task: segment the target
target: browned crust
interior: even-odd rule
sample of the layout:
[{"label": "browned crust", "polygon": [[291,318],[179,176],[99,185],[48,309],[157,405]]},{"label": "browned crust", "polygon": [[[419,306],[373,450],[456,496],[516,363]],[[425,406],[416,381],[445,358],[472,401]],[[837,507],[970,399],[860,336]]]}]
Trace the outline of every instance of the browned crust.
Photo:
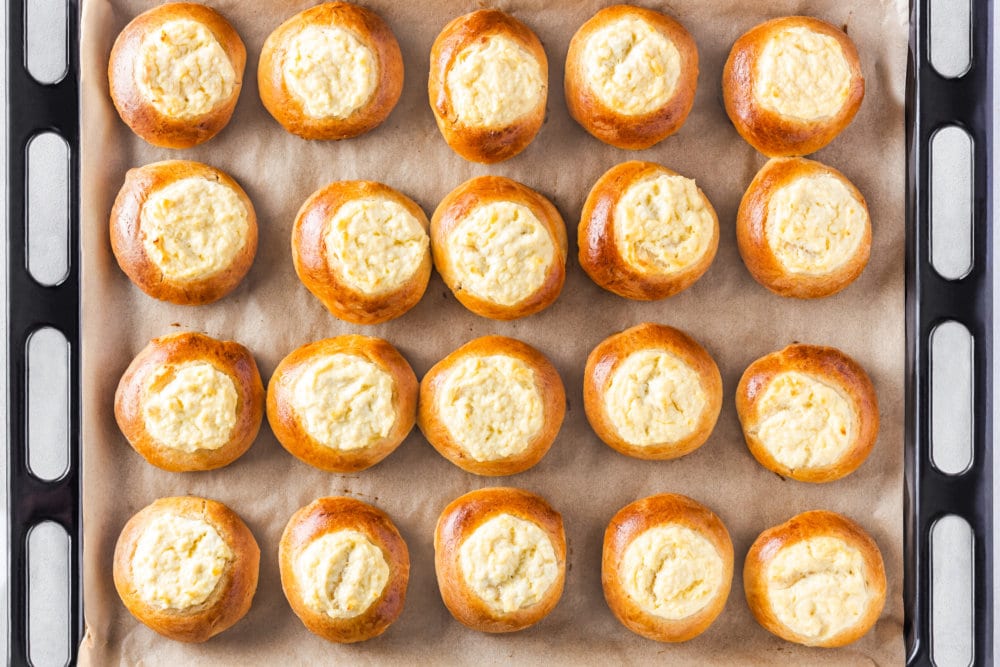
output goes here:
[{"label": "browned crust", "polygon": [[698,191],[712,216],[714,223],[711,241],[704,254],[695,262],[683,270],[669,273],[648,273],[637,270],[622,257],[616,245],[615,228],[615,211],[620,199],[635,182],[660,173],[677,176],[676,172],[652,162],[630,161],[613,167],[600,177],[591,190],[584,205],[578,229],[579,260],[582,267],[595,283],[607,290],[624,297],[644,301],[662,299],[678,293],[696,282],[708,269],[716,255],[719,238],[719,224],[715,210],[702,190]]},{"label": "browned crust", "polygon": [[[399,46],[393,31],[378,14],[361,6],[345,2],[327,2],[302,11],[285,21],[268,36],[262,48],[257,75],[261,101],[270,114],[289,132],[306,139],[335,140],[350,138],[370,131],[385,121],[395,107],[402,92],[404,77],[404,66]],[[284,79],[283,66],[289,40],[308,25],[337,26],[349,31],[370,49],[376,58],[378,71],[376,87],[368,101],[345,118],[314,118],[306,114],[300,100],[288,90]]]},{"label": "browned crust", "polygon": [[[403,610],[409,579],[410,563],[407,545],[388,515],[372,505],[347,497],[323,497],[301,508],[290,518],[283,532],[279,547],[279,564],[282,587],[289,604],[307,629],[329,641],[339,643],[351,643],[363,641],[379,636],[396,620]],[[389,578],[379,598],[363,613],[353,618],[335,618],[312,609],[305,604],[300,583],[296,577],[294,565],[300,553],[314,540],[326,534],[342,530],[354,530],[367,536],[381,551],[390,569]]]},{"label": "browned crust", "polygon": [[[123,603],[130,613],[151,629],[170,639],[186,642],[203,642],[231,627],[249,611],[257,587],[260,556],[259,548],[250,530],[238,515],[225,505],[217,501],[192,496],[160,498],[131,517],[122,530],[115,547],[113,565],[113,576],[116,589]],[[131,561],[139,539],[151,520],[163,513],[204,520],[216,530],[232,552],[234,558],[227,563],[214,590],[202,604],[183,610],[156,608],[145,603],[137,592],[132,578]]]},{"label": "browned crust", "polygon": [[329,264],[326,237],[330,221],[340,207],[352,200],[366,198],[389,199],[399,204],[415,217],[427,234],[430,224],[423,210],[412,200],[389,186],[374,181],[338,181],[330,184],[313,193],[301,207],[296,217],[291,238],[292,257],[297,275],[310,292],[319,299],[334,316],[355,324],[376,324],[399,317],[418,303],[424,294],[431,274],[432,262],[429,247],[421,264],[405,283],[394,289],[375,294],[361,292],[343,281],[334,267]]},{"label": "browned crust", "polygon": [[[802,158],[776,158],[768,161],[756,175],[742,198],[737,217],[737,240],[740,253],[750,273],[760,284],[779,295],[800,298],[819,298],[834,294],[844,289],[862,274],[869,260],[871,245],[871,222],[865,198],[849,179],[836,169],[815,161]],[[826,274],[813,274],[793,273],[785,269],[771,250],[766,237],[766,226],[770,200],[776,191],[798,179],[825,174],[832,176],[841,181],[860,204],[864,212],[866,223],[864,235],[853,257],[843,265]]]},{"label": "browned crust", "polygon": [[[111,51],[108,69],[109,84],[112,100],[122,120],[141,138],[153,145],[168,148],[189,148],[209,140],[227,125],[233,113],[241,90],[246,58],[245,46],[233,27],[216,11],[204,5],[193,3],[168,3],[150,9],[133,19],[118,36]],[[235,72],[235,83],[231,95],[205,114],[190,118],[179,118],[163,115],[146,99],[136,84],[134,66],[144,35],[169,20],[190,19],[202,24],[212,33],[229,59]]]},{"label": "browned crust", "polygon": [[[176,472],[211,470],[228,465],[244,454],[255,441],[263,417],[264,391],[258,368],[250,351],[241,344],[231,341],[220,341],[198,333],[184,332],[153,339],[132,361],[119,382],[115,394],[115,415],[119,428],[131,446],[151,464],[167,471]],[[233,382],[237,392],[237,419],[227,443],[217,450],[200,449],[190,453],[166,447],[155,441],[145,428],[143,409],[146,382],[160,367],[177,365],[193,361],[206,362],[229,377]]]},{"label": "browned crust", "polygon": [[[181,305],[200,305],[218,300],[236,288],[250,269],[256,253],[258,238],[257,221],[254,208],[247,194],[236,181],[222,171],[201,163],[183,160],[170,160],[145,165],[128,171],[110,214],[110,238],[113,253],[121,269],[138,288],[153,298]],[[167,278],[148,255],[143,244],[144,233],[141,227],[141,212],[147,200],[152,194],[176,181],[195,177],[215,181],[234,190],[247,212],[247,234],[244,245],[228,266],[213,274],[196,280],[178,281]]]},{"label": "browned crust", "polygon": [[[604,535],[602,563],[602,581],[605,598],[612,612],[625,627],[646,638],[664,642],[682,642],[692,639],[706,630],[724,609],[732,583],[734,551],[728,531],[717,515],[705,506],[683,495],[664,493],[638,500],[619,510],[610,521]],[[696,613],[681,619],[668,619],[646,612],[631,597],[622,584],[620,573],[621,562],[627,548],[635,538],[650,529],[668,524],[678,524],[693,530],[712,543],[723,563],[722,581],[710,601]]]},{"label": "browned crust", "polygon": [[[565,390],[558,372],[548,359],[535,348],[515,339],[499,336],[486,336],[472,340],[451,353],[432,367],[421,381],[417,423],[428,442],[444,457],[467,472],[487,476],[511,475],[525,471],[539,462],[549,450],[559,432],[565,413]],[[477,461],[454,439],[446,424],[440,419],[437,407],[438,393],[452,367],[467,356],[487,356],[500,355],[516,358],[528,365],[533,371],[534,381],[543,403],[543,425],[524,451],[514,456],[486,461]]]},{"label": "browned crust", "polygon": [[[548,85],[548,62],[542,44],[532,30],[514,17],[493,8],[477,11],[455,18],[444,27],[432,45],[428,86],[430,104],[442,136],[453,150],[467,160],[483,163],[495,163],[515,156],[527,147],[541,128],[545,115]],[[502,34],[517,42],[537,60],[544,77],[545,88],[536,107],[507,126],[471,126],[460,123],[457,114],[452,107],[451,97],[446,84],[446,77],[459,53],[473,43],[484,42],[494,34]]]},{"label": "browned crust", "polygon": [[[468,180],[453,190],[439,203],[431,218],[431,247],[435,266],[459,302],[474,313],[491,319],[508,320],[520,318],[539,312],[553,303],[559,295],[565,281],[565,265],[567,253],[567,239],[565,225],[559,212],[548,199],[525,185],[504,177],[483,176]],[[555,247],[554,257],[545,281],[533,294],[510,306],[495,303],[478,297],[463,289],[460,276],[456,275],[446,248],[446,239],[461,222],[475,208],[486,203],[507,201],[521,204],[528,207],[549,233]]]},{"label": "browned crust", "polygon": [[[857,523],[842,515],[824,510],[814,510],[799,514],[784,523],[764,531],[755,540],[746,557],[743,573],[745,595],[750,609],[761,626],[779,637],[791,642],[817,647],[840,647],[855,641],[867,633],[877,621],[883,609],[886,593],[886,576],[882,556],[877,544]],[[856,625],[848,628],[824,641],[815,641],[795,633],[776,617],[770,604],[766,574],[769,564],[781,549],[797,542],[820,536],[827,536],[843,540],[860,551],[864,561],[868,586],[874,593],[873,600]]]},{"label": "browned crust", "polygon": [[[495,487],[472,491],[452,501],[441,513],[434,534],[435,568],[440,592],[444,603],[456,620],[475,630],[490,633],[501,633],[521,630],[537,623],[552,611],[562,595],[565,577],[566,545],[562,517],[539,495],[520,489],[508,487]],[[491,518],[504,513],[532,522],[546,533],[555,552],[558,566],[558,576],[542,599],[535,605],[508,613],[494,611],[466,586],[459,562],[460,545],[480,526]]]},{"label": "browned crust", "polygon": [[[694,103],[699,67],[697,47],[692,36],[680,23],[665,14],[649,9],[627,5],[616,5],[602,9],[581,26],[571,40],[566,59],[564,84],[567,106],[571,116],[588,132],[597,139],[619,148],[637,150],[648,148],[675,133],[684,123]],[[582,57],[587,39],[595,32],[609,23],[628,16],[640,19],[658,31],[674,44],[681,57],[680,73],[675,91],[669,100],[656,110],[640,115],[630,115],[621,113],[604,105],[588,86],[582,63]]]},{"label": "browned crust", "polygon": [[[770,157],[806,155],[817,151],[832,141],[853,119],[863,101],[865,84],[856,47],[846,33],[829,23],[812,17],[792,16],[767,21],[749,30],[735,42],[724,67],[722,81],[724,102],[728,115],[739,134],[758,151]],[[768,40],[779,31],[793,27],[801,27],[833,37],[840,44],[852,75],[851,91],[839,112],[829,118],[805,121],[782,115],[768,109],[758,103],[754,94],[757,59]]]},{"label": "browned crust", "polygon": [[[268,421],[277,439],[288,452],[305,463],[330,472],[356,472],[371,467],[393,452],[405,439],[415,423],[418,389],[416,376],[405,358],[386,340],[358,335],[346,335],[321,340],[301,346],[287,355],[277,366],[268,384],[266,406]],[[317,356],[339,353],[358,356],[377,365],[392,376],[394,385],[394,403],[396,418],[390,433],[384,438],[368,447],[352,450],[340,450],[328,447],[317,441],[304,429],[295,411],[292,394],[294,382],[306,364]]]},{"label": "browned crust", "polygon": [[[756,360],[746,369],[739,382],[736,393],[736,407],[748,448],[760,464],[782,476],[805,482],[827,482],[839,479],[853,472],[867,459],[877,440],[880,419],[878,401],[875,389],[868,375],[856,361],[836,348],[795,344]],[[802,373],[833,387],[849,401],[857,426],[855,435],[848,449],[840,459],[828,466],[792,469],[777,461],[755,434],[759,424],[758,404],[771,382],[779,375],[790,371]]]}]

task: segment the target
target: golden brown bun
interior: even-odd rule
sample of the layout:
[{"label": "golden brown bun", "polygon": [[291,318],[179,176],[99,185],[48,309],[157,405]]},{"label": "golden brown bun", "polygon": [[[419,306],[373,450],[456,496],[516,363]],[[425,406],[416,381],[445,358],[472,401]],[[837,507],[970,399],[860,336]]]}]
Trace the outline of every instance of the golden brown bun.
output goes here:
[{"label": "golden brown bun", "polygon": [[[746,557],[743,574],[745,594],[749,606],[756,619],[764,628],[787,641],[818,647],[838,647],[852,643],[867,633],[877,621],[883,609],[886,593],[886,576],[882,556],[877,544],[857,523],[842,515],[824,510],[814,510],[799,514],[784,523],[762,532],[753,543]],[[824,640],[815,640],[798,634],[778,619],[770,602],[767,570],[774,557],[784,548],[800,541],[822,536],[827,536],[845,541],[860,552],[864,563],[866,587],[871,593],[869,604],[855,624]]]},{"label": "golden brown bun", "polygon": [[[562,517],[539,495],[520,489],[508,487],[494,487],[473,491],[457,498],[442,511],[436,526],[434,540],[436,575],[443,602],[456,620],[475,630],[491,633],[511,632],[524,629],[540,621],[554,609],[562,594],[565,576],[566,545]],[[558,570],[558,576],[539,601],[533,605],[505,613],[493,610],[466,584],[459,562],[459,551],[462,544],[476,529],[491,518],[505,513],[534,524],[546,534],[555,552]]]},{"label": "golden brown bun", "polygon": [[[255,441],[263,417],[264,391],[258,368],[250,351],[241,344],[231,341],[220,341],[198,333],[187,332],[173,334],[154,339],[133,359],[120,380],[115,393],[115,415],[119,428],[132,447],[151,464],[171,472],[210,470],[228,465],[244,454]],[[218,449],[199,449],[188,452],[161,444],[147,431],[143,411],[147,395],[147,383],[153,382],[156,373],[165,367],[176,366],[190,362],[205,362],[230,378],[237,393],[236,417],[228,441]],[[172,377],[169,373],[155,383],[161,386]]]},{"label": "golden brown bun", "polygon": [[[531,29],[510,15],[494,9],[483,9],[455,18],[444,27],[432,45],[428,86],[430,104],[442,136],[453,150],[467,160],[483,163],[495,163],[512,157],[524,150],[536,136],[545,118],[548,80],[548,63],[542,44]],[[544,89],[535,107],[509,124],[500,126],[466,125],[460,121],[446,83],[447,74],[461,51],[472,44],[485,41],[490,35],[505,35],[517,43],[535,58],[539,65],[544,84]]]},{"label": "golden brown bun", "polygon": [[430,223],[419,205],[391,187],[373,181],[338,181],[330,184],[312,194],[300,208],[295,221],[292,234],[292,257],[297,275],[310,292],[316,296],[332,314],[339,318],[355,324],[376,324],[399,317],[418,303],[424,294],[431,274],[432,262],[429,247],[418,269],[401,286],[376,293],[366,293],[346,283],[329,263],[326,236],[332,218],[340,207],[351,200],[366,198],[387,199],[399,204],[418,221],[427,233]]},{"label": "golden brown bun", "polygon": [[[552,304],[560,294],[565,280],[565,264],[567,252],[567,241],[565,225],[561,216],[553,204],[544,196],[522,184],[507,178],[494,176],[483,176],[468,180],[453,190],[440,202],[431,219],[431,247],[435,266],[443,279],[460,303],[473,312],[484,317],[500,320],[511,320],[537,313]],[[476,207],[491,202],[512,202],[526,206],[545,228],[552,241],[555,253],[543,284],[529,296],[511,305],[505,305],[476,296],[464,288],[445,246],[447,238]]]},{"label": "golden brown bun", "polygon": [[[303,11],[289,18],[269,35],[262,49],[257,73],[260,96],[263,104],[270,114],[289,132],[306,139],[337,140],[349,138],[368,132],[379,125],[390,115],[402,92],[404,77],[404,67],[399,45],[391,29],[378,14],[361,6],[344,2],[326,2]],[[338,26],[351,33],[374,54],[377,64],[377,80],[373,91],[367,101],[344,118],[329,117],[314,117],[307,114],[300,99],[287,88],[283,66],[290,41],[306,26]]]},{"label": "golden brown bun", "polygon": [[[864,97],[865,84],[856,47],[845,32],[826,22],[812,17],[792,16],[767,21],[749,30],[735,42],[724,67],[722,82],[725,107],[730,118],[740,135],[758,151],[770,157],[807,155],[817,151],[832,141],[853,119]],[[851,82],[847,98],[837,113],[831,116],[812,120],[800,119],[778,113],[761,105],[755,95],[758,58],[769,39],[783,29],[800,27],[834,38],[840,45],[851,74]]]},{"label": "golden brown bun", "polygon": [[[676,132],[684,123],[693,105],[699,70],[697,47],[691,35],[679,22],[660,12],[630,5],[616,5],[602,9],[581,26],[571,40],[566,59],[565,74],[565,96],[570,115],[588,132],[596,138],[618,148],[637,150],[648,148]],[[625,17],[633,17],[646,23],[667,38],[678,50],[680,57],[680,72],[674,92],[666,102],[654,110],[639,114],[627,114],[606,105],[595,94],[588,84],[583,62],[587,39],[595,32],[613,22]]]},{"label": "golden brown bun", "polygon": [[[131,517],[122,530],[114,551],[113,576],[116,589],[127,610],[145,625],[164,636],[174,640],[186,642],[203,642],[231,627],[249,611],[258,582],[260,551],[251,531],[237,514],[221,502],[193,496],[160,498]],[[149,523],[159,515],[173,515],[206,521],[215,529],[232,553],[232,559],[227,562],[215,587],[207,599],[195,606],[184,609],[160,609],[145,602],[136,589],[131,562],[139,540]]]},{"label": "golden brown bun", "polygon": [[600,177],[591,190],[584,205],[578,230],[579,260],[584,271],[601,287],[623,297],[640,300],[654,300],[669,297],[682,291],[698,280],[708,269],[714,259],[718,247],[719,229],[716,212],[699,187],[698,191],[714,221],[711,241],[701,257],[681,270],[667,273],[642,272],[623,258],[617,246],[615,230],[615,211],[620,199],[635,182],[658,174],[679,175],[673,171],[655,163],[636,161],[630,161],[614,166]]},{"label": "golden brown bun", "polygon": [[[558,372],[548,359],[533,347],[515,339],[499,336],[485,336],[466,343],[433,366],[421,381],[417,422],[426,439],[440,454],[465,471],[480,475],[493,476],[510,475],[525,471],[539,462],[546,454],[557,436],[565,414],[565,390]],[[534,382],[543,404],[543,424],[522,453],[511,456],[481,461],[475,459],[455,438],[440,416],[438,408],[439,392],[455,364],[468,356],[487,356],[502,355],[520,360],[532,370]]]},{"label": "golden brown bun", "polygon": [[[664,642],[682,642],[694,638],[706,630],[722,612],[728,598],[733,576],[733,547],[728,531],[717,515],[706,507],[683,495],[664,493],[637,500],[618,511],[608,525],[604,536],[602,566],[602,581],[605,598],[612,612],[625,627],[646,638]],[[626,549],[635,538],[648,530],[664,524],[677,524],[695,531],[714,545],[723,565],[722,577],[710,600],[698,611],[684,618],[670,619],[650,613],[641,607],[623,587],[620,570]]]},{"label": "golden brown bun", "polygon": [[[168,160],[130,169],[116,198],[110,217],[110,235],[112,250],[119,265],[133,283],[148,295],[160,300],[182,305],[200,305],[218,300],[236,288],[251,268],[256,252],[258,239],[257,221],[253,205],[245,192],[236,181],[222,171],[201,163],[183,160]],[[244,243],[228,265],[209,275],[189,280],[178,280],[168,277],[149,255],[144,247],[144,234],[141,221],[142,210],[147,200],[157,191],[177,181],[188,178],[199,178],[219,183],[233,190],[247,212],[247,228]]]},{"label": "golden brown bun", "polygon": [[[598,437],[608,445],[623,454],[645,460],[668,460],[688,454],[700,447],[711,435],[721,410],[722,400],[722,380],[718,367],[707,351],[695,340],[679,329],[652,323],[644,323],[610,336],[595,347],[588,357],[584,374],[584,405],[587,418]],[[630,443],[621,436],[605,408],[605,394],[609,389],[616,370],[631,354],[644,349],[663,350],[680,358],[697,376],[705,395],[706,401],[696,426],[691,434],[679,440],[642,446]]]},{"label": "golden brown bun", "polygon": [[[227,125],[233,113],[241,90],[246,58],[245,46],[233,27],[215,10],[197,3],[168,3],[150,9],[133,19],[118,36],[111,51],[108,72],[111,97],[120,116],[135,134],[153,145],[168,148],[189,148],[209,140]],[[211,32],[228,58],[235,72],[235,82],[231,94],[204,114],[191,117],[177,117],[163,114],[151,104],[136,82],[136,64],[143,38],[151,31],[166,22],[179,19],[189,19],[201,24]]]},{"label": "golden brown bun", "polygon": [[[407,545],[388,515],[380,509],[348,497],[323,497],[301,508],[290,518],[284,530],[279,547],[279,563],[282,588],[293,611],[310,631],[331,642],[350,643],[364,641],[380,635],[396,620],[403,610],[409,579],[410,563]],[[364,535],[379,548],[390,570],[389,577],[379,597],[362,614],[348,618],[336,618],[313,609],[306,604],[300,582],[295,572],[295,562],[300,553],[314,540],[326,534],[341,530],[353,530]]]},{"label": "golden brown bun", "polygon": [[[779,475],[806,482],[828,482],[842,478],[857,469],[868,457],[876,442],[879,429],[879,406],[874,386],[863,368],[853,359],[836,348],[795,344],[756,360],[745,371],[739,382],[736,393],[736,407],[748,448],[760,464]],[[776,460],[773,454],[756,434],[762,417],[758,410],[760,401],[772,380],[779,375],[790,371],[801,373],[835,388],[849,402],[857,427],[847,450],[833,463],[819,467],[806,467],[792,468]]]},{"label": "golden brown bun", "polygon": [[[329,472],[355,472],[371,467],[393,452],[409,434],[415,422],[418,387],[416,376],[405,358],[386,340],[357,335],[346,335],[322,340],[301,346],[282,359],[275,370],[268,384],[266,405],[268,421],[277,439],[287,451],[305,463]],[[376,365],[391,376],[393,383],[393,406],[395,418],[388,435],[368,446],[355,449],[339,449],[324,445],[307,432],[295,408],[293,401],[294,382],[310,361],[319,356],[345,354],[360,357]]]}]

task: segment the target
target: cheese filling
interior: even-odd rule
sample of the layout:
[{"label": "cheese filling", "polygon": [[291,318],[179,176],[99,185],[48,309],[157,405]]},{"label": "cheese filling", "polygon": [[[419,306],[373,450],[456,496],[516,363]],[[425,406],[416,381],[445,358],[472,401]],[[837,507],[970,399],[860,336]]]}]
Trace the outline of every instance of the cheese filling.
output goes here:
[{"label": "cheese filling", "polygon": [[381,595],[389,579],[390,569],[381,549],[362,533],[354,530],[341,530],[327,533],[311,541],[295,560],[294,570],[304,603],[312,610],[338,619],[353,618],[363,614]]},{"label": "cheese filling", "polygon": [[832,116],[839,112],[849,96],[852,76],[847,60],[839,43],[835,38],[803,27],[796,27],[783,30],[770,38],[762,48],[756,64],[754,94],[762,105],[782,115],[806,121]]},{"label": "cheese filling", "polygon": [[199,450],[218,450],[229,441],[237,420],[238,395],[234,382],[230,376],[206,362],[190,362],[178,365],[167,365],[157,368],[148,378],[142,403],[142,413],[145,430],[159,445],[187,453],[193,453]]},{"label": "cheese filling", "polygon": [[497,127],[507,126],[536,108],[546,91],[545,74],[535,56],[511,38],[501,35],[493,35],[484,40],[480,40],[460,50],[446,74],[445,83],[458,123],[468,126]]},{"label": "cheese filling", "polygon": [[308,25],[289,40],[282,65],[282,72],[287,89],[301,102],[305,114],[312,118],[346,118],[367,103],[376,89],[378,66],[376,57],[370,48],[352,32],[341,27]]}]

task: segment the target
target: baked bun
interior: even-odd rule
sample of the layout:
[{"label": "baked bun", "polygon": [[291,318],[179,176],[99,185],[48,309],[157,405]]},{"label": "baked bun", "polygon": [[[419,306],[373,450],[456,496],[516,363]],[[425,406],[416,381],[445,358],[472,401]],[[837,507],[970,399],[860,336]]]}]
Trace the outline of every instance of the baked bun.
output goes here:
[{"label": "baked bun", "polygon": [[431,245],[435,265],[443,280],[462,304],[476,314],[496,320],[511,320],[539,312],[555,301],[564,285],[567,242],[565,225],[556,207],[540,193],[505,177],[484,176],[468,180],[448,194],[437,207],[431,219]]},{"label": "baked bun", "polygon": [[387,118],[397,103],[403,88],[404,68],[399,45],[392,31],[379,15],[364,7],[344,2],[326,2],[298,13],[284,22],[267,37],[262,49],[257,73],[260,96],[265,108],[287,131],[306,139],[335,140],[353,137],[374,129]]},{"label": "baked bun", "polygon": [[198,162],[171,160],[129,169],[110,213],[110,235],[112,250],[119,265],[133,283],[149,296],[180,305],[198,305],[215,301],[234,290],[250,269],[257,249],[258,233],[254,208],[243,189],[229,176],[220,170]]},{"label": "baked bun", "polygon": [[119,428],[132,447],[151,464],[171,472],[209,470],[228,465],[244,454],[255,441],[263,417],[264,390],[255,360],[247,347],[232,341],[220,341],[198,333],[184,332],[153,339],[132,361],[119,382],[115,395],[115,415]]},{"label": "baked bun", "polygon": [[434,540],[436,574],[443,601],[456,620],[471,628],[482,632],[497,633],[517,631],[535,624],[553,610],[562,594],[566,567],[566,546],[562,518],[541,496],[517,488],[497,487],[476,490],[457,498],[444,509],[437,523]]},{"label": "baked bun", "polygon": [[817,510],[805,512],[760,534],[748,552],[743,571],[745,594],[750,610],[765,629],[788,641],[815,647],[840,647],[855,641],[867,633],[878,620],[884,605],[887,585],[883,560],[877,544],[856,522],[834,512]]},{"label": "baked bun", "polygon": [[737,387],[736,406],[748,448],[761,465],[782,476],[805,482],[829,482],[850,474],[866,460],[875,444],[879,428],[879,406],[874,386],[862,367],[850,357],[835,348],[795,344],[756,360],[745,371]]},{"label": "baked bun", "polygon": [[557,370],[537,349],[517,340],[500,336],[485,336],[466,343],[433,366],[421,381],[417,421],[425,437],[440,454],[467,472],[492,476],[516,474],[532,467],[542,459],[556,438],[565,414],[565,391]]},{"label": "baked bun", "polygon": [[403,610],[409,578],[410,563],[407,546],[393,522],[382,510],[365,503],[348,497],[323,497],[296,511],[285,527],[279,547],[279,563],[282,588],[293,611],[310,631],[332,642],[349,643],[364,641],[380,635],[395,621]]},{"label": "baked bun", "polygon": [[694,181],[660,165],[648,162],[630,161],[611,168],[595,183],[584,205],[578,230],[579,260],[582,267],[599,286],[618,295],[639,300],[653,300],[669,297],[687,288],[705,273],[715,257],[719,238],[718,218],[710,202]]},{"label": "baked bun", "polygon": [[722,381],[718,367],[707,351],[692,338],[680,330],[664,325],[644,323],[610,336],[595,347],[588,357],[584,375],[584,406],[588,421],[600,439],[622,454],[646,460],[668,460],[688,454],[704,444],[714,428],[722,405]]},{"label": "baked bun", "polygon": [[648,148],[676,132],[684,123],[693,105],[699,70],[697,49],[693,38],[680,23],[660,12],[630,5],[617,5],[602,9],[580,27],[570,42],[565,69],[565,96],[570,115],[594,137],[618,148],[638,150]]},{"label": "baked bun", "polygon": [[826,146],[852,121],[863,100],[865,85],[856,47],[846,33],[824,21],[802,15],[770,20],[751,29],[735,42],[724,67],[722,82],[725,107],[730,118],[740,135],[757,150],[770,157],[808,155]]},{"label": "baked bun", "polygon": [[275,436],[287,451],[307,464],[331,472],[357,472],[376,464],[395,450],[411,431],[415,421],[418,386],[417,380],[409,364],[393,346],[384,340],[357,335],[347,335],[320,340],[300,347],[289,354],[279,363],[270,380],[267,392],[267,417]]},{"label": "baked bun", "polygon": [[513,17],[498,10],[489,9],[476,11],[456,18],[447,24],[435,40],[431,50],[428,89],[430,104],[441,133],[450,147],[466,160],[483,163],[494,163],[516,156],[534,139],[544,121],[548,86],[548,63],[542,44],[532,30]]},{"label": "baked bun", "polygon": [[244,44],[232,26],[215,10],[197,3],[169,3],[152,8],[133,19],[118,36],[111,51],[108,72],[111,97],[120,116],[135,134],[153,145],[168,148],[189,148],[209,140],[228,124],[240,94],[246,59]]},{"label": "baked bun", "polygon": [[238,515],[222,503],[199,497],[187,496],[158,499],[131,517],[122,530],[115,547],[113,565],[114,584],[123,603],[131,614],[151,629],[170,639],[186,642],[203,642],[231,627],[249,611],[258,581],[260,551],[252,533]]},{"label": "baked bun", "polygon": [[759,283],[778,295],[802,298],[820,298],[839,292],[861,275],[869,260],[871,244],[871,223],[865,199],[853,184],[840,172],[821,163],[801,158],[778,158],[771,160],[759,171],[743,196],[737,216],[737,239],[740,252],[749,271]]},{"label": "baked bun", "polygon": [[658,494],[631,503],[615,514],[605,531],[602,562],[602,581],[605,598],[612,612],[625,627],[646,638],[664,642],[681,642],[694,638],[706,630],[722,612],[728,598],[733,575],[733,547],[727,528],[711,510],[689,498],[679,494]]},{"label": "baked bun", "polygon": [[368,181],[342,181],[332,183],[312,194],[299,210],[292,232],[292,257],[298,277],[334,316],[355,324],[375,324],[398,317],[417,304],[425,292],[432,269],[428,219],[420,207],[409,198],[384,184]]}]

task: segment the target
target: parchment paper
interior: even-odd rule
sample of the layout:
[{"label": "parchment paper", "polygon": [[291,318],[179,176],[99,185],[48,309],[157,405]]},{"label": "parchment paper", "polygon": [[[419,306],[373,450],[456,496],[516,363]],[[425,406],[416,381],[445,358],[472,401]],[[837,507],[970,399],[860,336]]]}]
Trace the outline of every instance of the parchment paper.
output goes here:
[{"label": "parchment paper", "polygon": [[[695,107],[680,133],[644,152],[615,150],[590,137],[568,117],[562,93],[564,58],[571,36],[606,0],[555,3],[542,0],[497,0],[489,5],[512,13],[537,31],[549,58],[548,118],[539,135],[523,154],[493,167],[468,163],[450,151],[437,131],[425,93],[430,45],[447,20],[482,6],[472,0],[420,2],[364,1],[387,20],[399,39],[407,72],[401,101],[384,125],[364,136],[343,142],[307,142],[284,132],[261,107],[256,86],[256,60],[270,30],[314,1],[251,2],[208,0],[230,20],[247,44],[248,65],[233,121],[214,140],[191,150],[153,148],[132,135],[113,110],[105,71],[114,36],[151,0],[85,0],[82,20],[83,176],[84,589],[87,632],[80,654],[83,665],[297,664],[339,662],[354,664],[639,663],[660,659],[677,664],[903,664],[902,587],[904,368],[904,101],[907,23],[906,0],[677,0],[643,4],[671,13],[693,33],[702,64]],[[149,339],[183,328],[239,341],[253,350],[265,380],[291,349],[316,339],[351,332],[385,337],[399,348],[419,374],[471,337],[495,333],[517,337],[541,349],[555,363],[567,387],[567,418],[550,453],[532,470],[507,478],[482,478],[463,472],[438,455],[415,430],[396,452],[371,470],[352,475],[329,474],[300,463],[279,446],[266,424],[249,453],[227,468],[207,473],[168,473],[152,467],[131,450],[113,422],[113,392],[124,368]],[[429,214],[448,191],[468,178],[485,174],[507,175],[548,195],[566,219],[571,244],[566,287],[554,307],[519,322],[495,322],[473,315],[458,304],[436,274],[418,307],[392,322],[370,328],[339,322],[297,281],[288,242],[295,212],[310,192],[335,179],[381,180],[414,198]],[[858,45],[868,91],[856,121],[816,158],[843,171],[867,197],[873,221],[872,261],[858,282],[837,296],[812,302],[776,297],[751,279],[736,250],[734,224],[739,198],[765,159],[741,140],[725,116],[720,93],[721,68],[735,38],[767,18],[802,13],[845,27]],[[127,168],[171,157],[203,161],[229,172],[247,190],[259,217],[260,245],[252,270],[237,291],[211,306],[181,307],[155,301],[131,285],[110,254],[107,216]],[[260,581],[252,609],[236,626],[202,645],[184,645],[158,636],[130,616],[114,592],[111,571],[114,543],[128,516],[160,496],[204,495],[227,503],[247,522],[262,548]],[[565,594],[552,614],[530,630],[501,636],[478,634],[453,620],[439,599],[433,567],[432,532],[439,510],[463,492],[490,485],[513,485],[542,493],[564,516],[569,550]],[[822,486],[784,480],[755,463],[743,442],[732,398],[739,376],[752,360],[794,341],[837,346],[858,360],[872,376],[881,403],[882,431],[871,458],[848,478]],[[603,530],[615,511],[639,497],[666,491],[686,494],[716,510],[733,536],[737,572],[725,611],[708,631],[690,642],[673,646],[645,640],[622,628],[605,606],[599,570]],[[869,635],[843,650],[808,649],[776,639],[756,624],[746,606],[740,576],[745,553],[758,532],[814,507],[835,510],[858,520],[879,542],[887,566],[889,593],[883,617]],[[631,158],[658,162],[696,179],[718,211],[722,234],[718,254],[708,273],[690,289],[665,301],[638,304],[603,291],[590,281],[576,262],[575,230],[588,189],[607,168]],[[278,576],[276,544],[293,511],[319,496],[343,494],[371,502],[390,513],[408,544],[413,565],[405,611],[383,637],[357,645],[335,646],[307,632],[284,600]],[[621,456],[600,442],[588,427],[582,407],[581,377],[587,353],[605,336],[644,321],[667,323],[688,331],[710,351],[723,371],[724,409],[710,441],[693,454],[672,462],[645,462]]]}]

